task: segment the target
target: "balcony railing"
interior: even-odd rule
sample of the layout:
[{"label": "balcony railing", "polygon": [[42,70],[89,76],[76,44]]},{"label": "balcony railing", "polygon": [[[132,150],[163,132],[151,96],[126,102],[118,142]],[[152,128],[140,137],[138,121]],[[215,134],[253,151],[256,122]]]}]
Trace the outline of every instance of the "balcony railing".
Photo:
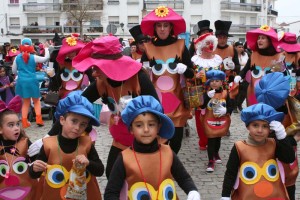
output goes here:
[{"label": "balcony railing", "polygon": [[127,4],[139,4],[139,0],[127,0]]},{"label": "balcony railing", "polygon": [[238,3],[234,2],[222,1],[221,4],[221,10],[228,10],[243,11],[247,11],[260,12],[261,10],[261,6],[260,4],[244,3]]},{"label": "balcony railing", "polygon": [[61,6],[60,4],[48,3],[24,3],[23,6],[23,11],[26,12],[53,12],[53,11],[57,12],[61,11]]},{"label": "balcony railing", "polygon": [[81,5],[77,3],[65,3],[61,4],[62,10],[62,11],[75,10],[83,10],[92,11],[99,10],[103,10],[103,2],[99,1],[98,3],[94,3],[84,4]]},{"label": "balcony railing", "polygon": [[246,33],[246,32],[260,27],[260,25],[244,25],[236,24],[232,24],[229,31],[231,34],[231,32],[242,33]]},{"label": "balcony railing", "polygon": [[152,10],[156,8],[161,5],[164,5],[170,8],[177,10],[183,10],[184,8],[184,1],[182,0],[166,1],[168,0],[164,1],[155,1],[145,0],[146,11],[147,10]]},{"label": "balcony railing", "polygon": [[[56,32],[59,33],[64,33],[68,34],[71,33],[80,32],[80,26],[52,26],[48,25],[50,26],[23,26],[23,34],[51,34]],[[103,32],[103,26],[101,25],[83,25],[83,32],[95,33],[99,33]]]},{"label": "balcony railing", "polygon": [[60,32],[62,31],[62,27],[60,26],[23,26],[23,32],[24,34],[29,33],[51,33]]}]

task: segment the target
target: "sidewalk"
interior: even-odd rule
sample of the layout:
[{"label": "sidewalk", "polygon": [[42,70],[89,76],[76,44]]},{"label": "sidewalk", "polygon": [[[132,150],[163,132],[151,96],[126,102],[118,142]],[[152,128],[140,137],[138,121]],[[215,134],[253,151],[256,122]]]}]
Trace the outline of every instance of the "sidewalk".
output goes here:
[{"label": "sidewalk", "polygon": [[[230,130],[232,135],[222,138],[220,154],[223,164],[216,164],[214,173],[206,173],[206,167],[208,160],[206,151],[200,151],[198,148],[198,137],[195,128],[194,119],[189,121],[190,127],[190,136],[183,139],[182,147],[178,155],[185,167],[192,177],[198,188],[201,194],[202,200],[216,200],[220,199],[221,195],[223,179],[229,154],[234,142],[238,140],[245,139],[247,136],[247,131],[243,123],[240,119],[240,114],[232,114],[232,120]],[[105,166],[112,140],[106,125],[102,125],[97,129],[98,137],[96,144],[96,148],[103,163]],[[26,132],[29,136],[32,142],[44,136],[50,128],[52,121],[45,120],[45,127],[37,127],[33,121],[31,128],[26,129]],[[104,193],[105,188],[107,181],[104,173],[102,177],[98,178],[102,194]],[[176,188],[179,199],[186,199],[187,195],[177,186]],[[296,199],[300,199],[300,180],[298,176],[296,188]],[[300,148],[298,148],[298,155],[300,155]]]}]

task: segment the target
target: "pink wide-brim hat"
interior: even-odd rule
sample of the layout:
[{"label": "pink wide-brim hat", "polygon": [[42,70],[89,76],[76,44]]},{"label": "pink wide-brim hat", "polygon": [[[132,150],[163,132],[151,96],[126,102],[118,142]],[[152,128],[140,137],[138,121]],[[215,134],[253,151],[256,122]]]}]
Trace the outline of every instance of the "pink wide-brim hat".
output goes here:
[{"label": "pink wide-brim hat", "polygon": [[169,22],[173,24],[174,35],[178,35],[185,32],[186,30],[186,25],[185,21],[182,16],[179,15],[170,8],[163,6],[159,6],[159,7],[152,11],[147,15],[144,17],[141,23],[141,27],[143,34],[151,36],[154,36],[154,27],[155,23],[160,22]]},{"label": "pink wide-brim hat", "polygon": [[19,53],[20,55],[20,51],[16,49],[11,49],[8,53],[8,57],[13,57],[18,55]]},{"label": "pink wide-brim hat", "polygon": [[[64,38],[62,42],[62,46],[61,46],[57,56],[56,61],[61,64],[63,64],[67,54],[71,53],[72,52],[76,52],[76,54],[80,52],[79,51],[86,45],[82,41],[77,38],[79,37],[72,37],[73,36],[67,38]],[[75,41],[76,39],[75,45],[73,44],[69,44],[67,40],[71,37],[74,39]]]},{"label": "pink wide-brim hat", "polygon": [[285,32],[281,40],[280,41],[279,47],[283,49],[284,51],[289,52],[299,52],[300,50],[300,45],[297,41],[297,37],[296,34],[291,33],[287,32]]},{"label": "pink wide-brim hat", "polygon": [[83,72],[92,66],[96,66],[109,78],[116,81],[123,81],[128,79],[135,75],[142,68],[142,64],[132,59],[131,57],[122,55],[122,47],[120,43],[118,38],[114,36],[105,36],[103,37],[97,38],[92,41],[85,46],[78,54],[78,55],[73,58],[72,63],[73,67],[79,71]]},{"label": "pink wide-brim hat", "polygon": [[276,31],[272,28],[266,25],[264,25],[259,28],[249,31],[246,34],[246,39],[248,47],[252,50],[254,51],[258,50],[256,48],[257,40],[259,35],[263,35],[268,36],[271,40],[273,47],[275,48],[277,52],[279,52],[281,51],[277,48],[279,44],[278,37]]}]

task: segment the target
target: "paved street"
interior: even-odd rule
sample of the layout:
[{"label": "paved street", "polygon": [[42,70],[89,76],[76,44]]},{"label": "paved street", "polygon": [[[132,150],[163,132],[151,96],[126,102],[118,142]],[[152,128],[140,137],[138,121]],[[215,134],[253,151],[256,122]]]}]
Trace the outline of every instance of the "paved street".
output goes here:
[{"label": "paved street", "polygon": [[[232,114],[232,122],[230,130],[232,135],[223,138],[220,153],[223,163],[224,164],[216,164],[215,172],[211,174],[205,172],[208,160],[206,151],[199,151],[198,146],[198,137],[195,131],[194,119],[189,121],[190,127],[190,136],[184,138],[181,151],[179,153],[180,158],[187,170],[191,175],[199,190],[203,200],[217,200],[221,198],[222,183],[228,157],[234,142],[234,141],[246,138],[247,136],[247,132],[243,123],[240,119],[240,114]],[[98,139],[96,143],[96,148],[103,163],[106,164],[108,152],[112,141],[106,125],[103,125],[97,129],[98,133]],[[50,129],[51,121],[45,120],[46,125],[43,127],[37,127],[33,121],[32,126],[25,131],[33,141],[41,137]],[[104,189],[107,182],[105,175],[104,175],[98,179],[101,187],[101,192],[104,193]],[[187,195],[178,187],[176,187],[180,199],[186,199]],[[300,199],[300,180],[298,176],[296,195],[296,199]],[[298,156],[300,154],[299,147],[298,149]]]}]

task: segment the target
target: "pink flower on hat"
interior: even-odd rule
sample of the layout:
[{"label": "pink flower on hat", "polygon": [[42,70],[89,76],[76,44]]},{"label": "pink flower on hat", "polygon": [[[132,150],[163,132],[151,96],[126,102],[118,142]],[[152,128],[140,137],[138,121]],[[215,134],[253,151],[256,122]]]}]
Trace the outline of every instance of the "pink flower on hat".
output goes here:
[{"label": "pink flower on hat", "polygon": [[167,7],[163,6],[160,6],[156,8],[155,11],[156,16],[161,17],[166,17],[169,13],[169,9]]}]

